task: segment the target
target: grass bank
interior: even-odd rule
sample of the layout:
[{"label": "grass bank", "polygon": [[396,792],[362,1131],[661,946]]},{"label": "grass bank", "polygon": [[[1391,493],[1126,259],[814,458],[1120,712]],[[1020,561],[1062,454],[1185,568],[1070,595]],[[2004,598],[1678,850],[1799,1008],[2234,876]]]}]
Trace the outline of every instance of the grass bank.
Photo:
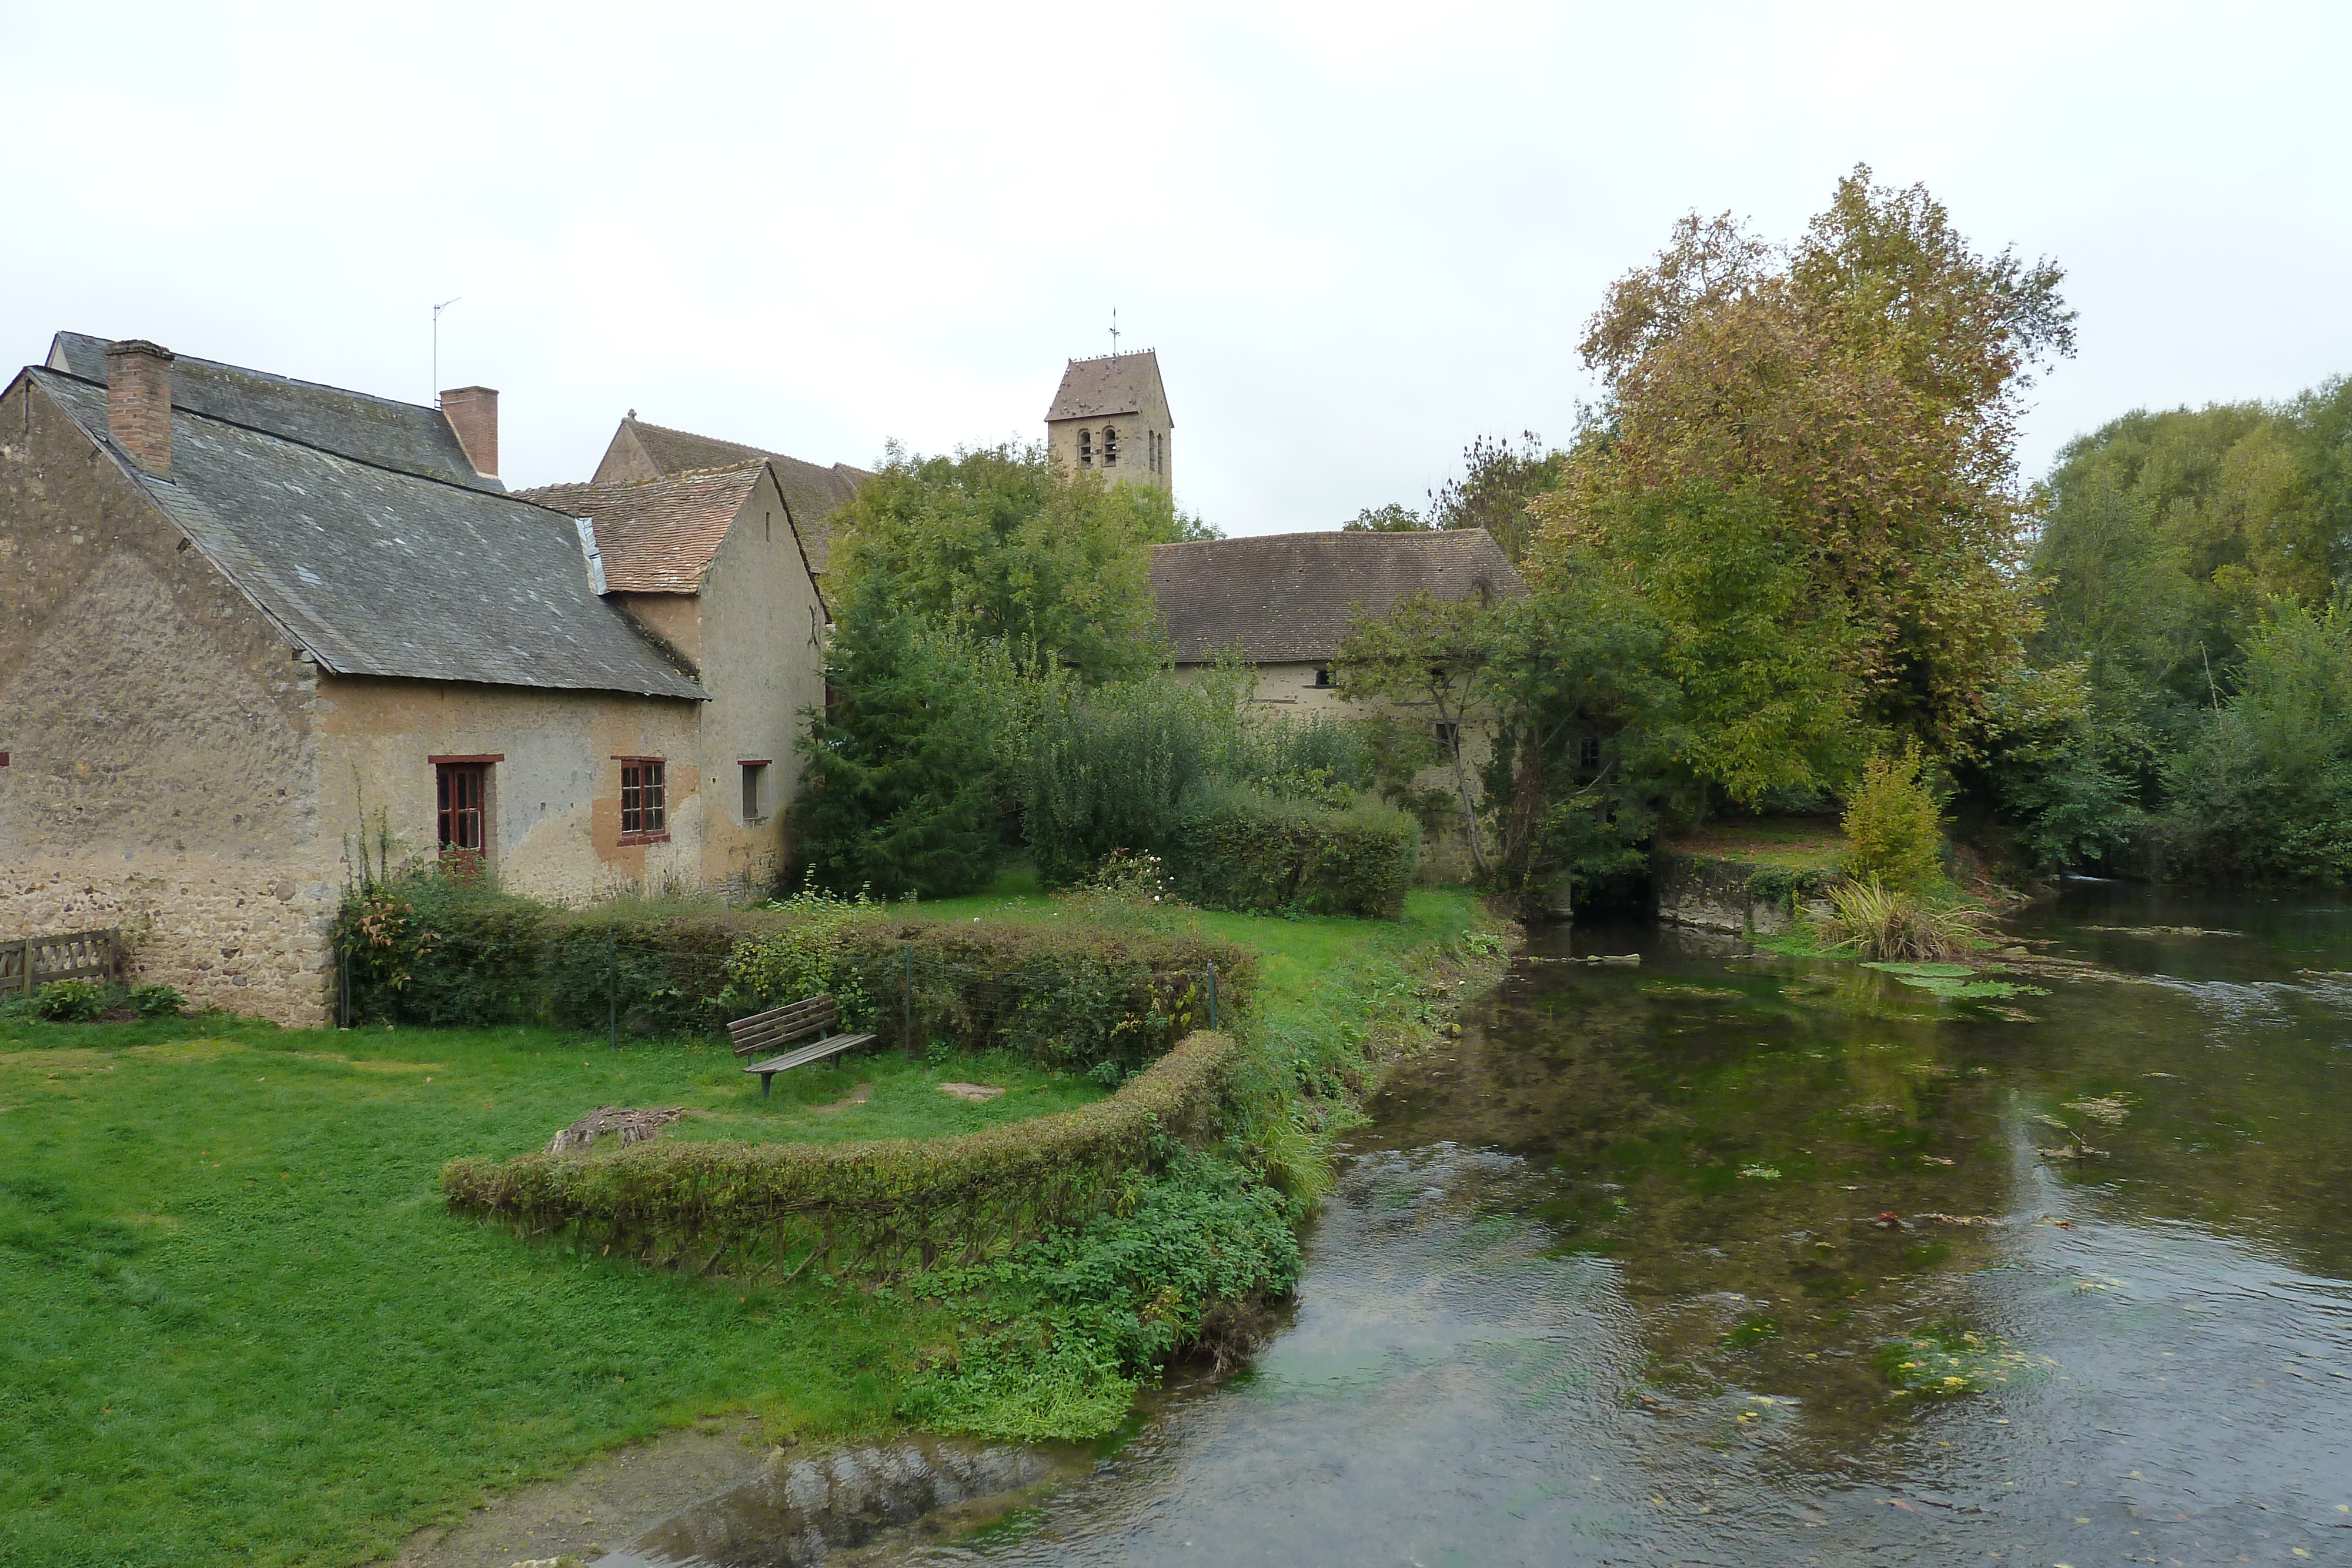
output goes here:
[{"label": "grass bank", "polygon": [[[597,1104],[686,1105],[677,1135],[824,1139],[960,1131],[1080,1103],[1100,1088],[967,1055],[943,1062],[884,1056],[779,1082],[768,1105],[721,1049],[662,1042],[610,1051],[601,1040],[542,1030],[289,1031],[220,1019],[76,1027],[0,1019],[0,1290],[13,1329],[0,1351],[0,1561],[50,1564],[351,1563],[387,1555],[409,1531],[502,1489],[564,1471],[588,1454],[715,1411],[752,1408],[773,1433],[826,1439],[894,1425],[930,1348],[952,1340],[971,1302],[805,1283],[753,1290],[530,1244],[446,1212],[436,1176],[452,1155],[520,1154]],[[1265,1082],[1297,1088],[1282,1108],[1308,1143],[1345,1119],[1378,1061],[1429,1030],[1496,945],[1475,938],[1487,923],[1465,894],[1413,892],[1400,923],[1201,915],[1200,925],[1261,955],[1260,994],[1242,1030]],[[1069,918],[1016,882],[934,912],[1024,921]],[[938,1093],[943,1077],[1003,1084],[1005,1096],[976,1104]]]}]

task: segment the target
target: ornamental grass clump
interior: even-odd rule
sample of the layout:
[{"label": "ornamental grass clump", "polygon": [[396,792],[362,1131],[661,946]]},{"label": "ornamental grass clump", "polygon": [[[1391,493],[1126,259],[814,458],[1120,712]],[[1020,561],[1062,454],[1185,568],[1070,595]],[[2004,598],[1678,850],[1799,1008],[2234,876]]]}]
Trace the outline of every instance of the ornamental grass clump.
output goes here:
[{"label": "ornamental grass clump", "polygon": [[1968,951],[1981,934],[1985,915],[1979,910],[1933,906],[1916,892],[1885,886],[1874,877],[1865,882],[1846,882],[1829,889],[1830,914],[1821,921],[1831,949],[1852,948],[1867,961],[1946,961]]}]

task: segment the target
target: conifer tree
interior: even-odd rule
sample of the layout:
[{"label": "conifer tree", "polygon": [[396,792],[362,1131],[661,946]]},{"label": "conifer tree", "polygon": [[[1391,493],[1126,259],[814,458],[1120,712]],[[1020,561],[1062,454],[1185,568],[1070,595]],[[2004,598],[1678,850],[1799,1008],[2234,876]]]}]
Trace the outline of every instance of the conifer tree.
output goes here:
[{"label": "conifer tree", "polygon": [[829,703],[812,713],[801,747],[808,764],[791,817],[796,856],[819,883],[844,894],[867,888],[877,896],[951,896],[984,885],[997,865],[995,723],[986,651],[969,648],[898,608],[897,583],[886,574],[873,574],[858,582],[844,602],[827,663]]}]

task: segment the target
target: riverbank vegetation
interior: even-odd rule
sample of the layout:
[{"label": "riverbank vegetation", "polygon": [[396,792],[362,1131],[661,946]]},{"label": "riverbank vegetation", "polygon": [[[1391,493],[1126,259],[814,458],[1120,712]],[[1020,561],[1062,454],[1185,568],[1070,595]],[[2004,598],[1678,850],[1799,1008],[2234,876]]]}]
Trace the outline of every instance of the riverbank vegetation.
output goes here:
[{"label": "riverbank vegetation", "polygon": [[[1776,244],[1726,218],[1685,218],[1654,262],[1621,278],[1589,324],[1581,352],[1606,393],[1560,451],[1479,444],[1473,479],[1527,482],[1513,544],[1531,591],[1489,612],[1432,607],[1362,631],[1339,663],[1341,684],[1380,695],[1402,671],[1445,682],[1498,731],[1482,789],[1497,882],[1528,895],[1565,879],[1588,896],[1623,874],[1628,848],[1704,834],[1718,821],[1814,815],[1845,802],[1871,768],[1915,758],[1941,810],[1978,851],[2028,873],[2074,868],[2174,876],[2343,881],[2352,866],[2352,633],[2342,595],[2352,547],[2352,385],[2339,379],[2285,402],[2128,415],[2069,446],[2045,484],[2027,484],[2014,460],[2022,395],[2075,340],[2057,265],[1974,248],[1927,190],[1881,188],[1858,168],[1800,237]],[[1444,527],[1451,513],[1370,510],[1362,528]]]}]

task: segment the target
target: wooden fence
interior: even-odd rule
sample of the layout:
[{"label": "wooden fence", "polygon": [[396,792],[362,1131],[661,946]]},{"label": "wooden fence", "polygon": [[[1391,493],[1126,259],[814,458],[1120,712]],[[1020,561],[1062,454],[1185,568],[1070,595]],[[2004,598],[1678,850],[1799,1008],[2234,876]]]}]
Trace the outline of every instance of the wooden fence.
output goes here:
[{"label": "wooden fence", "polygon": [[122,953],[119,932],[109,930],[0,942],[0,998],[30,993],[52,982],[70,978],[115,979]]}]

